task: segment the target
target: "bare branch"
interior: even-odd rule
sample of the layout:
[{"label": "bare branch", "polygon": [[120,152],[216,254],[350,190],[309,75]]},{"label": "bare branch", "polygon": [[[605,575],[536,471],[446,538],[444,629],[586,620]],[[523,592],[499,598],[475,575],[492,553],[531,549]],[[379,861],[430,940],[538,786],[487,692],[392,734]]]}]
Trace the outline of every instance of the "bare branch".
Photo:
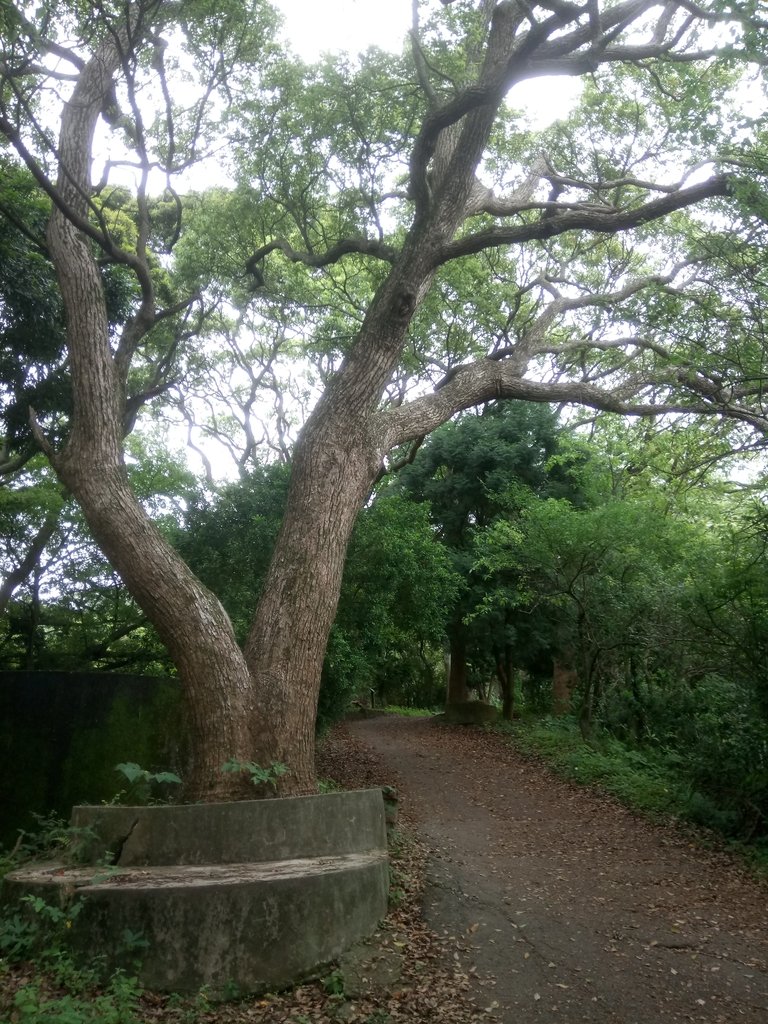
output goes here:
[{"label": "bare branch", "polygon": [[40,528],[30,541],[28,549],[17,566],[7,574],[0,587],[0,615],[4,615],[15,590],[28,578],[35,568],[48,542],[55,532],[60,516],[60,510],[56,509],[48,512]]},{"label": "bare branch", "polygon": [[16,452],[13,456],[9,455],[7,446],[4,443],[0,458],[0,477],[12,476],[30,462],[38,453],[39,449],[37,443],[29,443],[26,447],[21,450]]},{"label": "bare branch", "polygon": [[575,230],[589,231],[599,233],[617,233],[635,228],[710,198],[729,196],[733,179],[725,175],[716,175],[706,181],[650,201],[632,209],[615,209],[593,205],[535,221],[531,223],[493,228],[472,234],[446,244],[435,253],[435,266],[500,245],[512,245],[535,240],[543,240]]},{"label": "bare branch", "polygon": [[29,417],[30,427],[34,440],[53,465],[55,465],[55,452],[52,446],[46,437],[38,420],[36,410],[30,406],[29,409]]},{"label": "bare branch", "polygon": [[256,280],[258,287],[263,286],[263,277],[258,265],[267,255],[276,250],[280,250],[289,261],[302,264],[310,267],[321,268],[338,262],[343,256],[354,253],[371,256],[393,264],[398,255],[397,250],[377,239],[361,238],[357,239],[344,239],[320,255],[295,250],[288,242],[282,239],[276,239],[259,248],[247,261],[246,269]]},{"label": "bare branch", "polygon": [[648,385],[648,381],[642,379],[626,381],[620,388],[603,388],[581,381],[536,381],[523,377],[513,367],[491,359],[486,359],[460,368],[446,385],[435,392],[380,414],[381,427],[388,448],[406,443],[432,431],[458,412],[488,401],[503,399],[513,399],[536,402],[582,405],[599,410],[633,416],[648,417],[671,413],[722,416],[747,423],[768,436],[768,414],[719,401],[707,383],[688,377],[682,381],[694,395],[691,399],[675,398],[653,402],[637,401],[632,395]]},{"label": "bare branch", "polygon": [[115,367],[120,380],[126,380],[131,361],[141,341],[156,324],[187,310],[201,297],[197,292],[162,310],[156,311],[153,304],[148,307],[143,303],[140,309],[128,322],[123,330],[115,355]]},{"label": "bare branch", "polygon": [[431,84],[429,77],[429,67],[420,40],[419,9],[418,0],[413,0],[412,7],[412,27],[410,32],[411,46],[414,63],[419,83],[428,100],[430,107],[437,107],[438,98]]},{"label": "bare branch", "polygon": [[506,216],[528,209],[541,208],[542,204],[533,203],[532,199],[539,181],[548,176],[550,165],[545,154],[540,154],[534,162],[526,178],[507,196],[499,197],[489,188],[483,189],[477,181],[477,187],[467,211],[467,215],[484,212],[496,216]]},{"label": "bare branch", "polygon": [[617,178],[601,180],[593,180],[581,179],[561,174],[555,171],[549,158],[545,157],[548,170],[543,176],[553,184],[562,186],[566,188],[573,188],[599,193],[629,186],[649,191],[654,191],[671,194],[680,190],[692,174],[706,166],[706,162],[701,162],[688,169],[683,177],[674,183],[666,184],[639,179],[630,175]]},{"label": "bare branch", "polygon": [[71,82],[76,81],[78,77],[77,72],[63,72],[30,62],[25,61],[16,67],[6,61],[0,61],[0,76],[6,80],[25,77],[30,74],[43,75],[56,81]]},{"label": "bare branch", "polygon": [[[622,350],[628,348],[636,348],[651,351],[665,359],[669,359],[671,354],[668,350],[658,343],[647,337],[632,335],[602,340],[597,340],[593,338],[586,338],[566,343],[554,344],[556,343],[539,345],[536,350],[537,354],[565,355],[593,350],[600,351]],[[501,356],[497,353],[493,353],[489,358],[497,359]]]}]

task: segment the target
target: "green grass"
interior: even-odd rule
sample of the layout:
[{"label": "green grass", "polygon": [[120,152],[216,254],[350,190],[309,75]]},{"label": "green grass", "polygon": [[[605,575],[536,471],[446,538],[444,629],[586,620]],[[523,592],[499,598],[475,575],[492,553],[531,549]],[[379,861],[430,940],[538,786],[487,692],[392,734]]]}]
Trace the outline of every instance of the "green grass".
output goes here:
[{"label": "green grass", "polygon": [[387,713],[395,714],[406,717],[427,717],[434,716],[437,712],[432,708],[416,708],[397,705],[387,705],[383,710]]},{"label": "green grass", "polygon": [[684,784],[664,758],[649,752],[629,748],[614,738],[602,735],[589,744],[584,741],[574,720],[546,718],[513,725],[511,729],[517,745],[523,749],[541,755],[561,775],[586,784],[596,786],[615,796],[627,805],[651,815],[683,815],[687,804]]}]

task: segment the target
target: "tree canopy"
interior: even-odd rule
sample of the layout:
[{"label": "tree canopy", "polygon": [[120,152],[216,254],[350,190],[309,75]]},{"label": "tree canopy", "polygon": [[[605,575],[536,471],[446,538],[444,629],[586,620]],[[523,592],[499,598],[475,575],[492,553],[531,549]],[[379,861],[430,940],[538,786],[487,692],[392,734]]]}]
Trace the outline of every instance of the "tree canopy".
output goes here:
[{"label": "tree canopy", "polygon": [[[325,650],[341,592],[345,555],[357,515],[380,475],[408,456],[406,449],[458,413],[491,400],[526,400],[630,415],[716,418],[726,446],[760,446],[764,437],[765,113],[744,108],[745,90],[763,88],[766,28],[758,3],[633,0],[528,3],[490,0],[417,3],[404,53],[333,57],[308,66],[276,44],[276,14],[266,2],[4,3],[0,4],[0,129],[7,180],[0,191],[3,251],[10,254],[3,286],[5,470],[14,473],[38,446],[82,511],[90,532],[167,648],[187,693],[193,737],[189,792],[196,797],[236,796],[238,783],[219,770],[231,758],[289,763],[283,790],[301,792],[313,787],[312,735]],[[261,442],[292,465],[286,510],[261,592],[242,643],[220,601],[196,578],[148,513],[126,472],[125,437],[167,408],[200,451],[202,433],[219,439],[243,474]],[[518,87],[547,75],[582,79],[582,99],[569,117],[536,131],[515,106]],[[230,180],[198,191],[187,184],[195,167],[225,169]],[[14,266],[32,269],[28,291]]]}]

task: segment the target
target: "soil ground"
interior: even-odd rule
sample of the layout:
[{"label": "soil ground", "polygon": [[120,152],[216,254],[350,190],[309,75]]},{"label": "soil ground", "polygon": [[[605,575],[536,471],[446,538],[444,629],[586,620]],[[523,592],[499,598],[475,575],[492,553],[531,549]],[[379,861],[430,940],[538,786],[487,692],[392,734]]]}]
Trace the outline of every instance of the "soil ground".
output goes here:
[{"label": "soil ground", "polygon": [[551,1023],[644,1024],[683,1022],[766,1024],[768,1020],[768,890],[726,854],[710,853],[674,827],[654,825],[603,796],[560,779],[534,758],[515,751],[505,738],[479,730],[441,725],[437,720],[379,716],[348,723],[349,734],[376,762],[384,780],[398,787],[404,812],[414,821],[430,853],[423,902],[427,926],[449,939],[478,1009],[507,1024]]}]

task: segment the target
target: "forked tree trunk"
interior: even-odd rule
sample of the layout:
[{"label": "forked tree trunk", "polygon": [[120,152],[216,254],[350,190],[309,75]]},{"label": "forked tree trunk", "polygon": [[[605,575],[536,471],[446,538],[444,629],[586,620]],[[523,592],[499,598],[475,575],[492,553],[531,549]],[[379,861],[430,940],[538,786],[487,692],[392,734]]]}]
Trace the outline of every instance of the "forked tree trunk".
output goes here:
[{"label": "forked tree trunk", "polygon": [[[37,435],[59,476],[78,500],[95,538],[167,646],[183,684],[192,728],[193,763],[186,793],[192,799],[236,798],[253,794],[247,778],[220,773],[227,759],[285,762],[291,771],[281,781],[282,792],[304,792],[314,786],[314,727],[323,658],[339,595],[345,552],[354,521],[390,447],[403,439],[388,433],[378,406],[402,351],[410,322],[431,284],[441,248],[457,231],[477,190],[475,174],[504,91],[501,87],[514,34],[514,20],[505,4],[498,6],[481,75],[489,89],[450,122],[461,128],[441,135],[436,123],[426,121],[415,194],[419,212],[388,277],[378,289],[348,356],[303,430],[296,452],[286,513],[263,593],[244,651],[238,649],[230,621],[217,599],[194,577],[150,521],[128,485],[122,453],[125,389],[132,352],[156,321],[155,298],[141,233],[137,254],[119,253],[105,236],[98,241],[110,255],[132,265],[141,287],[141,305],[112,353],[102,283],[92,249],[88,201],[93,133],[99,114],[112,94],[112,75],[119,70],[125,49],[136,45],[145,26],[133,25],[122,41],[109,35],[81,72],[62,116],[57,193],[49,230],[49,247],[59,280],[66,316],[74,401],[70,438],[63,452],[52,452],[38,430]],[[478,399],[455,397],[436,406],[434,426]],[[462,696],[466,695],[465,657],[458,656],[456,672],[464,672]],[[126,4],[128,18],[143,18],[142,9]],[[430,156],[434,157],[431,175],[426,174]]]}]

